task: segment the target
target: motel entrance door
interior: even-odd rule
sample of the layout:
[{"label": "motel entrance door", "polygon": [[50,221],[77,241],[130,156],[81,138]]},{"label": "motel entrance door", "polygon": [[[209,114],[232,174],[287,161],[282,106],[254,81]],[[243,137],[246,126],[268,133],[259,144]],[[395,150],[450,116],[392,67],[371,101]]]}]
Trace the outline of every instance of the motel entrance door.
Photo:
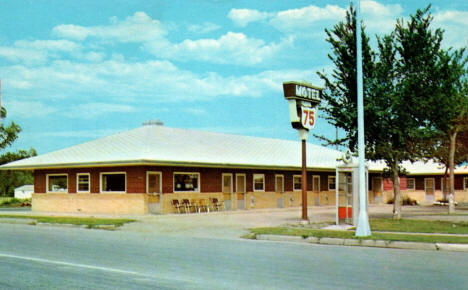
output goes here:
[{"label": "motel entrance door", "polygon": [[282,175],[275,175],[275,189],[277,201],[277,207],[279,208],[283,208],[284,206],[284,176]]},{"label": "motel entrance door", "polygon": [[312,187],[313,191],[314,203],[315,206],[319,206],[320,204],[320,176],[313,176],[313,180]]},{"label": "motel entrance door", "polygon": [[434,200],[435,186],[435,179],[433,178],[425,178],[424,181],[425,187],[425,191],[426,201],[431,202],[435,201]]},{"label": "motel entrance door", "polygon": [[246,180],[245,182],[246,177],[245,174],[236,174],[236,193],[237,207],[238,211],[240,209],[245,209],[246,188]]},{"label": "motel entrance door", "polygon": [[148,198],[148,213],[159,214],[162,212],[161,203],[162,195],[161,197],[162,191],[161,172],[147,172],[147,178],[146,183]]},{"label": "motel entrance door", "polygon": [[222,174],[222,181],[223,197],[224,209],[227,210],[232,210],[233,208],[233,201],[232,203],[233,197],[233,179],[232,174]]},{"label": "motel entrance door", "polygon": [[373,194],[369,196],[369,202],[373,204],[381,204],[382,202],[382,188],[383,184],[382,181],[382,177],[373,177],[372,180],[372,188]]}]

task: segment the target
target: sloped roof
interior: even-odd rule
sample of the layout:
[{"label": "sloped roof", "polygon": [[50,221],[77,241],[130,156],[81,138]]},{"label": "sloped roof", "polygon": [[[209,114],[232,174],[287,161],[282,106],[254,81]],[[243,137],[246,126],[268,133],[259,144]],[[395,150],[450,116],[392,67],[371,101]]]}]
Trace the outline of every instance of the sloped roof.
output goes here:
[{"label": "sloped roof", "polygon": [[[2,165],[0,169],[31,169],[69,167],[122,165],[147,164],[198,166],[212,166],[256,168],[301,168],[301,142],[285,140],[244,136],[173,128],[155,125],[146,125],[141,127],[60,150]],[[337,158],[341,157],[342,153],[335,150],[312,144],[307,144],[307,168],[333,170],[337,163]]]},{"label": "sloped roof", "polygon": [[[301,169],[301,142],[285,140],[245,136],[183,129],[171,128],[150,123],[141,127],[53,152],[13,162],[0,166],[0,169],[31,169],[128,165],[169,165],[192,166],[228,167],[244,168]],[[344,154],[339,151],[307,143],[307,168],[312,169],[333,171],[340,161],[336,161]],[[427,174],[442,174],[446,171],[439,163],[430,162],[404,162],[403,165],[410,175]],[[384,162],[368,162],[369,170],[375,172],[380,172],[386,167]],[[456,168],[456,174],[468,174],[468,166],[463,166]]]}]

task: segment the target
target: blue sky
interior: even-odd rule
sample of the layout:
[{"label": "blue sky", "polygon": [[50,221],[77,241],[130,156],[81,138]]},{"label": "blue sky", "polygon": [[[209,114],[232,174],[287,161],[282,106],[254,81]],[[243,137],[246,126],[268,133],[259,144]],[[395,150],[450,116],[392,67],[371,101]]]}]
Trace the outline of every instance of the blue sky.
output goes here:
[{"label": "blue sky", "polygon": [[[318,70],[330,71],[331,65],[327,57],[330,48],[325,41],[324,29],[342,20],[349,1],[230,1],[226,0],[160,1],[17,1],[0,0],[0,78],[2,82],[2,103],[8,110],[7,122],[13,120],[24,129],[13,149],[36,148],[39,153],[44,153],[140,126],[145,120],[160,119],[169,127],[189,128],[247,135],[297,140],[297,133],[290,127],[287,106],[282,93],[282,81],[301,80],[322,85],[316,74]],[[426,1],[401,1],[361,1],[363,18],[370,36],[391,32],[397,18],[406,17],[430,3]],[[431,1],[435,27],[446,29],[444,46],[457,48],[468,45],[468,0]],[[335,136],[335,130],[319,117],[314,132],[331,137]],[[319,143],[313,137],[308,142]]]}]

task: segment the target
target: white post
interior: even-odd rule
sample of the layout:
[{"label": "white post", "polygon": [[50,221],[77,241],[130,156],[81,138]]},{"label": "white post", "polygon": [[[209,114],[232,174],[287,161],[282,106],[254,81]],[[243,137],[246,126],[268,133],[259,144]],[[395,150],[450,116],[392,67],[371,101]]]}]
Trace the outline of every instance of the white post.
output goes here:
[{"label": "white post", "polygon": [[356,236],[361,237],[370,236],[371,234],[368,217],[367,208],[366,186],[367,187],[365,176],[365,154],[364,131],[364,121],[363,98],[363,86],[362,63],[362,50],[361,29],[360,6],[360,0],[358,0],[356,10],[356,35],[357,65],[357,88],[358,120],[358,148],[359,170],[359,213],[357,226],[355,234]]}]

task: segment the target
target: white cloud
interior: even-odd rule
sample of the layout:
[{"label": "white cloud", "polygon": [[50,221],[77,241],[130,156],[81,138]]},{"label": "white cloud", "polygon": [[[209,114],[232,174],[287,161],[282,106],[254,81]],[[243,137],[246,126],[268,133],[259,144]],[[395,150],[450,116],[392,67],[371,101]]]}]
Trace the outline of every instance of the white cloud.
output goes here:
[{"label": "white cloud", "polygon": [[[54,61],[50,65],[38,67],[28,67],[20,66],[0,67],[0,75],[8,76],[2,80],[2,84],[7,85],[21,81],[27,82],[28,86],[17,86],[11,89],[11,94],[19,97],[34,95],[36,101],[42,102],[67,100],[67,104],[71,102],[76,104],[89,103],[94,104],[94,108],[78,106],[77,112],[86,111],[93,111],[97,106],[101,112],[132,112],[129,106],[167,103],[172,102],[210,100],[229,97],[262,97],[272,93],[281,94],[281,82],[288,80],[305,80],[317,83],[315,74],[316,68],[309,70],[301,70],[269,71],[236,77],[232,76],[223,76],[217,73],[196,74],[187,70],[180,69],[170,62],[166,61],[152,61],[132,63],[109,60],[98,63],[79,63],[68,61]],[[100,104],[125,103],[127,106],[108,107]],[[78,112],[73,116],[79,116]]]},{"label": "white cloud", "polygon": [[206,22],[202,24],[199,24],[189,25],[187,28],[188,31],[195,33],[204,34],[218,30],[222,27],[218,25],[210,22]]},{"label": "white cloud", "polygon": [[92,119],[106,114],[121,113],[131,113],[136,111],[136,108],[132,106],[123,104],[109,103],[91,102],[93,103],[89,103],[81,104],[74,106],[63,115],[70,118]]},{"label": "white cloud", "polygon": [[440,11],[433,14],[434,18],[434,23],[435,27],[440,27],[445,30],[444,36],[443,45],[447,47],[456,47],[454,48],[468,47],[468,11],[463,11],[450,10],[446,11]]},{"label": "white cloud", "polygon": [[231,9],[228,14],[228,18],[230,18],[235,24],[239,26],[244,27],[251,22],[254,22],[263,20],[267,19],[270,15],[269,13],[265,12],[261,12],[257,10],[251,9]]},{"label": "white cloud", "polygon": [[312,5],[297,9],[291,9],[278,12],[273,18],[272,16],[271,22],[274,26],[281,30],[285,30],[290,31],[296,29],[301,29],[310,28],[310,26],[318,22],[331,20],[336,21],[344,18],[345,13],[345,9],[335,5],[327,5],[323,8]]},{"label": "white cloud", "polygon": [[[250,9],[233,9],[228,13],[228,17],[236,24],[240,26],[245,26],[252,22],[261,21],[266,21],[279,30],[291,34],[295,34],[305,36],[315,34],[311,32],[311,28],[322,30],[332,24],[344,19],[348,6],[328,5],[322,7],[311,5],[304,7],[269,13]],[[374,33],[381,32],[390,32],[393,28],[397,18],[403,11],[402,7],[398,4],[390,4],[386,5],[372,0],[361,1],[362,15],[364,21],[370,32]]]},{"label": "white cloud", "polygon": [[15,41],[14,46],[21,48],[38,50],[59,51],[68,51],[66,52],[74,51],[80,49],[80,46],[74,42],[67,40],[36,40],[32,41],[24,40],[18,40],[20,41]]},{"label": "white cloud", "polygon": [[32,118],[43,117],[58,111],[56,107],[44,104],[40,102],[34,101],[21,101],[14,100],[10,101],[5,101],[4,105],[7,109],[8,115],[13,118],[17,116],[25,118]]},{"label": "white cloud", "polygon": [[380,34],[390,33],[394,29],[396,22],[397,18],[400,18],[403,11],[403,8],[398,4],[389,4],[385,5],[374,1],[371,0],[367,1],[362,1],[361,4],[362,14],[362,18],[366,27],[368,32]]},{"label": "white cloud", "polygon": [[10,61],[15,62],[22,62],[30,64],[41,63],[47,60],[47,53],[44,51],[27,49],[12,47],[0,47],[0,58],[4,58]]},{"label": "white cloud", "polygon": [[271,59],[279,50],[283,49],[292,43],[292,38],[286,39],[279,43],[266,43],[262,39],[250,38],[242,33],[229,32],[216,39],[211,39],[185,40],[180,43],[174,44],[155,42],[148,44],[144,47],[159,57],[180,61],[204,61],[222,64],[227,64],[231,63],[243,65],[253,65],[261,63],[268,59]]},{"label": "white cloud", "polygon": [[137,12],[133,15],[128,17],[124,20],[120,21],[115,17],[111,17],[109,25],[95,26],[86,27],[68,24],[66,25],[60,25],[53,28],[53,32],[56,36],[80,40],[83,40],[89,37],[94,37],[122,42],[140,42],[160,39],[166,33],[161,24],[158,20],[153,19],[143,12]]}]

